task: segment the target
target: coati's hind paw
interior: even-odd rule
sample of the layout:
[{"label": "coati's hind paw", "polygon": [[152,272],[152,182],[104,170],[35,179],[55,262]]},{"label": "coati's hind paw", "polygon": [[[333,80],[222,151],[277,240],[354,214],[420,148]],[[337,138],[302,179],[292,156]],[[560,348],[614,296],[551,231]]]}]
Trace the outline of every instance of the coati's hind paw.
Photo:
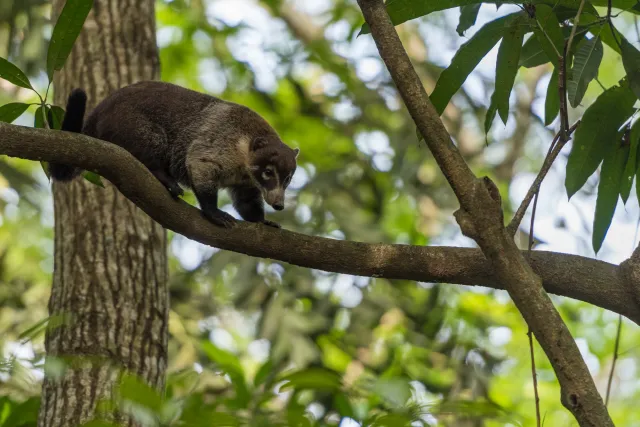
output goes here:
[{"label": "coati's hind paw", "polygon": [[236,223],[236,219],[229,214],[219,209],[214,211],[203,211],[204,216],[210,221],[216,225],[225,228],[229,228],[233,227]]},{"label": "coati's hind paw", "polygon": [[262,223],[268,226],[276,228],[281,228],[281,225],[275,222],[266,219],[262,221]]}]

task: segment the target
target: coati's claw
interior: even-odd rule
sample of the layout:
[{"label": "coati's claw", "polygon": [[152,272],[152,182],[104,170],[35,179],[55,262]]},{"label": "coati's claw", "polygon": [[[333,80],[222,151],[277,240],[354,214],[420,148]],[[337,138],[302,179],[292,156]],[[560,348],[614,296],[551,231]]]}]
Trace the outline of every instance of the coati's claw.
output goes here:
[{"label": "coati's claw", "polygon": [[171,186],[167,187],[168,190],[170,194],[174,199],[178,199],[180,197],[184,194],[184,192],[182,188],[176,184],[175,186]]},{"label": "coati's claw", "polygon": [[281,225],[275,222],[268,220],[267,221],[266,219],[262,221],[262,223],[268,226],[276,228],[281,228]]},{"label": "coati's claw", "polygon": [[210,221],[216,225],[220,227],[226,228],[230,228],[234,226],[237,220],[234,217],[223,211],[218,209],[219,210],[208,212],[203,212],[205,217]]}]

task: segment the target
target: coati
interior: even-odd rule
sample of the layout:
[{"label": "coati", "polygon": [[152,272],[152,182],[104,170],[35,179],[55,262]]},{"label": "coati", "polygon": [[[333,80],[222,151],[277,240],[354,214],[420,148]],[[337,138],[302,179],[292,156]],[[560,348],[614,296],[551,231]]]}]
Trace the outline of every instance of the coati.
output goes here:
[{"label": "coati", "polygon": [[[218,226],[231,227],[236,219],[218,208],[218,189],[228,188],[235,208],[243,219],[252,222],[260,222],[270,226],[279,227],[275,222],[265,219],[263,199],[276,210],[284,209],[284,195],[297,166],[298,148],[293,149],[283,143],[274,129],[259,115],[250,108],[168,83],[153,81],[146,81],[133,84],[115,91],[98,105],[83,122],[87,98],[84,91],[76,89],[70,94],[61,130],[81,133],[116,144],[126,149],[148,168],[176,199],[184,193],[180,184],[193,189],[204,215]],[[59,181],[69,181],[81,173],[80,169],[68,165],[50,164],[49,169],[52,178]]]}]

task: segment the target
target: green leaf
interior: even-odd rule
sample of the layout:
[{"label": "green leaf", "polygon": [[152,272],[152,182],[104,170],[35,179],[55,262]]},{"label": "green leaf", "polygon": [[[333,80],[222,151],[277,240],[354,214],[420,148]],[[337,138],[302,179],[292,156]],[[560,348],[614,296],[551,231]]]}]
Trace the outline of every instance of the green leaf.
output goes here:
[{"label": "green leaf", "polygon": [[[565,185],[569,199],[578,191],[595,171],[616,140],[619,127],[629,118],[633,111],[633,105],[636,99],[632,91],[626,85],[612,87],[600,95],[592,105],[586,110],[582,120],[576,132],[572,148],[568,159]],[[616,194],[620,193],[617,188]]]},{"label": "green leaf", "polygon": [[290,388],[294,388],[298,390],[306,389],[328,391],[339,391],[342,385],[341,377],[336,372],[321,368],[314,367],[288,374],[281,379],[286,382],[280,389],[283,391]]},{"label": "green leaf", "polygon": [[488,143],[488,135],[497,112],[497,106],[492,103],[486,113],[484,127],[485,125],[485,135],[486,141],[484,142]]},{"label": "green leaf", "polygon": [[[519,65],[526,68],[533,68],[547,63],[550,61],[546,54],[543,50],[537,37],[535,35],[529,38],[524,44],[521,54]],[[577,44],[589,30],[587,27],[579,27],[576,32],[571,48],[571,53],[575,52]],[[570,36],[571,31],[571,27],[563,27],[562,30],[565,42],[567,41]]]},{"label": "green leaf", "polygon": [[6,59],[0,57],[0,78],[4,79],[18,86],[29,89],[34,90],[26,74],[15,65],[10,62]]},{"label": "green leaf", "polygon": [[151,387],[132,375],[126,374],[122,376],[118,389],[120,398],[124,400],[132,402],[147,408],[157,414],[161,411],[163,404],[163,400],[159,393],[155,389]]},{"label": "green leaf", "polygon": [[97,174],[93,172],[88,171],[84,171],[83,176],[87,181],[98,186],[102,188],[104,188],[104,184],[101,179],[101,177]]},{"label": "green leaf", "polygon": [[603,57],[603,47],[602,42],[599,37],[595,37],[582,43],[575,54],[573,66],[570,75],[567,80],[567,88],[569,101],[572,107],[576,108],[581,102],[591,81],[597,77],[599,67]]},{"label": "green leaf", "polygon": [[[482,3],[493,3],[498,5],[505,4],[522,4],[523,0],[495,0],[491,1],[481,0],[394,0],[388,0],[386,4],[387,11],[394,25],[398,25],[410,20],[436,12],[448,9]],[[563,13],[560,17],[561,20],[568,19],[576,14],[580,1],[576,0],[531,0],[526,2],[539,7],[542,5],[548,5]],[[622,10],[631,10],[638,0],[613,0],[613,7]],[[590,13],[594,10],[593,6],[606,7],[608,0],[592,0],[584,6],[583,15]],[[370,32],[368,26],[364,25],[361,30],[361,34],[366,34]]]},{"label": "green leaf", "polygon": [[592,245],[596,255],[601,248],[603,242],[611,223],[616,207],[625,166],[629,155],[629,146],[616,141],[616,148],[608,150],[604,159],[598,189],[593,227]]},{"label": "green leaf", "polygon": [[482,4],[478,3],[479,4],[474,4],[460,7],[461,11],[461,14],[459,19],[459,23],[456,29],[457,33],[461,36],[463,36],[465,31],[472,27],[475,23],[477,18],[478,13]]},{"label": "green leaf", "polygon": [[545,116],[544,123],[546,127],[551,124],[559,114],[560,106],[560,100],[558,88],[558,72],[556,67],[551,76],[548,86],[546,94],[545,103]]},{"label": "green leaf", "polygon": [[628,200],[633,183],[633,181],[638,164],[638,158],[637,154],[640,138],[640,120],[637,120],[633,125],[629,134],[629,142],[630,148],[628,161],[627,161],[624,172],[620,188],[620,195],[625,205]]},{"label": "green leaf", "polygon": [[[36,110],[34,116],[34,127],[37,128],[45,128],[45,116],[43,113],[43,107],[41,104]],[[49,107],[45,105],[45,113],[48,117],[48,115],[50,109]]]},{"label": "green leaf", "polygon": [[60,130],[64,116],[65,112],[64,109],[58,106],[50,106],[50,111],[53,119],[51,124],[50,124],[52,129]]},{"label": "green leaf", "polygon": [[273,364],[271,358],[262,365],[256,374],[254,380],[254,385],[257,387],[263,384],[267,379],[269,375],[273,370]]},{"label": "green leaf", "polygon": [[547,5],[538,5],[536,8],[536,24],[534,28],[534,33],[542,49],[546,54],[549,60],[556,66],[558,65],[559,55],[563,54],[564,46],[564,37],[559,22],[558,18],[551,7]]},{"label": "green leaf", "polygon": [[462,45],[455,55],[449,67],[442,72],[430,98],[432,102],[439,114],[443,112],[452,97],[460,88],[469,75],[478,64],[497,43],[501,38],[505,29],[505,24],[516,16],[520,15],[520,13],[515,13],[497,19],[486,24],[470,39]]},{"label": "green leaf", "polygon": [[623,64],[627,75],[630,86],[637,98],[640,98],[640,52],[623,37],[621,41],[621,48]]},{"label": "green leaf", "polygon": [[12,123],[14,121],[24,113],[28,109],[29,105],[22,103],[10,103],[4,105],[0,107],[0,122]]},{"label": "green leaf", "polygon": [[93,5],[93,0],[67,0],[64,6],[53,30],[47,54],[47,70],[49,81],[52,81],[54,72],[62,69],[66,60],[72,49],[74,43],[81,31],[86,18]]},{"label": "green leaf", "polygon": [[496,108],[504,124],[508,121],[509,106],[509,97],[513,87],[518,68],[518,64],[523,41],[524,31],[527,27],[524,15],[518,15],[510,21],[505,29],[497,57],[496,72],[495,89],[491,99],[491,106]]},{"label": "green leaf", "polygon": [[40,397],[33,397],[14,407],[11,412],[2,425],[4,427],[35,426],[37,421],[40,404]]},{"label": "green leaf", "polygon": [[236,396],[239,406],[244,407],[250,399],[250,395],[248,389],[245,379],[244,370],[243,370],[239,360],[235,355],[219,348],[209,341],[203,341],[202,348],[211,361],[215,362],[231,379],[236,391]]}]

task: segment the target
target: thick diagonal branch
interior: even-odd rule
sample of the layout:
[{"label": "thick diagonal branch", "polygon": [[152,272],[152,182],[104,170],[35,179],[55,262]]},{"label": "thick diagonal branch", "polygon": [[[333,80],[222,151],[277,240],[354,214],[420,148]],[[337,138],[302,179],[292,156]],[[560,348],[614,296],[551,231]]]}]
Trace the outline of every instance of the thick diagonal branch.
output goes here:
[{"label": "thick diagonal branch", "polygon": [[576,344],[563,321],[543,287],[540,279],[533,271],[517,248],[513,239],[504,227],[499,195],[494,184],[487,179],[477,180],[454,145],[424,89],[396,32],[382,0],[357,0],[380,53],[410,113],[434,157],[459,200],[461,208],[456,217],[466,235],[474,238],[491,264],[496,278],[506,289],[547,355],[555,371],[562,389],[562,402],[573,414],[581,426],[606,427],[613,424]]},{"label": "thick diagonal branch", "polygon": [[[215,227],[202,217],[199,210],[182,201],[173,200],[162,184],[138,161],[129,153],[118,146],[79,134],[30,128],[0,123],[0,154],[27,159],[70,164],[97,172],[116,186],[120,192],[135,203],[139,208],[164,227],[203,244],[252,256],[272,259],[319,270],[363,276],[480,286],[503,289],[492,273],[492,269],[480,250],[467,248],[377,244],[371,244],[323,238],[241,222],[234,229],[226,230]],[[530,265],[542,279],[547,291],[593,304],[623,315],[640,325],[640,308],[620,278],[618,266],[579,256],[539,251],[531,253]]]}]

